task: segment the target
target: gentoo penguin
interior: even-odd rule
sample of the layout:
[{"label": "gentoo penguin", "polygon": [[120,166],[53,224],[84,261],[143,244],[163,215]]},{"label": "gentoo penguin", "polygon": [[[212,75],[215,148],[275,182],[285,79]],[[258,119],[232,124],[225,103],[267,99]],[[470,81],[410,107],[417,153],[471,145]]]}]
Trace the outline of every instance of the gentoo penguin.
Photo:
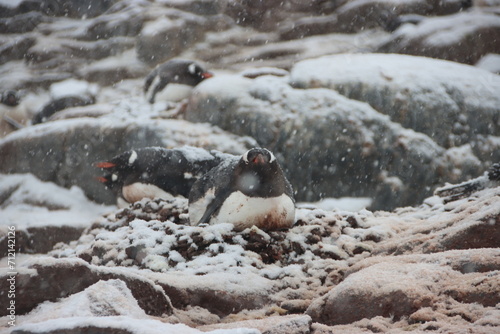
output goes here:
[{"label": "gentoo penguin", "polygon": [[17,92],[12,90],[8,90],[1,94],[0,102],[0,138],[12,132],[25,126],[28,121],[29,114],[24,107],[20,106],[20,98]]},{"label": "gentoo penguin", "polygon": [[90,105],[95,103],[95,97],[90,95],[80,95],[82,96],[74,95],[69,95],[52,100],[42,107],[40,111],[35,114],[32,120],[33,125],[45,122],[54,114],[59,111],[69,108],[73,107]]},{"label": "gentoo penguin", "polygon": [[252,148],[240,157],[233,157],[224,161],[195,182],[189,194],[189,217],[192,225],[206,224],[229,223],[233,224],[236,230],[240,231],[253,226],[268,230],[287,228],[294,224],[295,210],[293,191],[291,185],[286,178],[273,153],[263,148]]},{"label": "gentoo penguin", "polygon": [[106,175],[97,179],[111,189],[117,196],[117,201],[120,206],[138,201],[144,198],[160,198],[167,199],[179,195],[187,197],[194,182],[223,159],[224,155],[218,152],[211,153],[201,148],[187,147],[176,149],[167,149],[159,147],[147,147],[126,152],[117,156],[106,162],[98,162],[96,166],[106,171]]},{"label": "gentoo penguin", "polygon": [[[205,79],[212,77],[214,75],[207,71],[199,64],[191,60],[177,59],[172,59],[158,66],[147,75],[144,86],[144,91],[149,103],[153,104],[157,94],[170,84],[174,84],[188,86],[190,89],[198,84]],[[176,100],[180,100],[187,96],[181,93],[183,96],[177,98]]]}]

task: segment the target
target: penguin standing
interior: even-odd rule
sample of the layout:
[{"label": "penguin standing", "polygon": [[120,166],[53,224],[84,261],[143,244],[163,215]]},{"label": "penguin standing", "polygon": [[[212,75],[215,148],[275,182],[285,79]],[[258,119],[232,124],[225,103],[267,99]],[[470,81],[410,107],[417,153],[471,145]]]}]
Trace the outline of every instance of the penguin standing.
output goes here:
[{"label": "penguin standing", "polygon": [[144,93],[151,104],[155,103],[156,95],[169,85],[177,84],[183,86],[188,89],[184,92],[180,93],[180,96],[175,96],[175,100],[180,100],[183,98],[187,97],[186,92],[190,92],[191,89],[205,79],[212,77],[214,75],[207,71],[198,63],[190,60],[178,59],[172,59],[158,66],[148,74],[145,81],[144,88]]},{"label": "penguin standing", "polygon": [[260,148],[254,148],[247,151],[240,159],[234,157],[225,161],[210,171],[194,183],[189,195],[189,215],[191,224],[205,224],[230,223],[234,225],[236,230],[243,230],[254,225],[265,230],[272,230],[292,227],[295,217],[295,207],[292,187],[286,178],[273,153],[266,149]]}]

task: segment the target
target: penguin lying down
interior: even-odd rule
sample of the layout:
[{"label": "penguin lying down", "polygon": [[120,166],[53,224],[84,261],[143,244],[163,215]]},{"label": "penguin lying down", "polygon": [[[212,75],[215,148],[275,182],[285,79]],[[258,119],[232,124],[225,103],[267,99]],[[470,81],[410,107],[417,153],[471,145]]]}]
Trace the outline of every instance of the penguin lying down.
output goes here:
[{"label": "penguin lying down", "polygon": [[273,153],[263,148],[252,148],[241,156],[236,156],[215,151],[210,152],[199,148],[188,147],[178,149],[144,148],[126,152],[108,161],[95,164],[106,171],[106,175],[98,179],[127,202],[134,202],[144,198],[152,198],[159,197],[165,199],[179,195],[189,198],[189,215],[191,225],[227,223],[233,224],[236,230],[242,230],[254,226],[267,230],[288,228],[294,223],[295,209],[292,186],[288,181]]}]

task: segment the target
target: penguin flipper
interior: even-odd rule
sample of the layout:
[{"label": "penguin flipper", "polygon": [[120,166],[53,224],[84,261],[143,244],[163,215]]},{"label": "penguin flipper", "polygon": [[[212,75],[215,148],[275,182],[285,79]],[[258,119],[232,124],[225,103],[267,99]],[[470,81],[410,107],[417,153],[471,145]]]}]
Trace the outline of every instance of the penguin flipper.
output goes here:
[{"label": "penguin flipper", "polygon": [[225,192],[225,193],[217,195],[207,206],[207,207],[203,215],[198,222],[197,225],[206,224],[208,224],[212,217],[221,207],[223,203],[227,198],[229,196],[229,192]]},{"label": "penguin flipper", "polygon": [[152,71],[151,71],[147,76],[145,80],[144,86],[143,90],[145,95],[147,93],[154,79],[158,74],[158,70],[156,69]]}]

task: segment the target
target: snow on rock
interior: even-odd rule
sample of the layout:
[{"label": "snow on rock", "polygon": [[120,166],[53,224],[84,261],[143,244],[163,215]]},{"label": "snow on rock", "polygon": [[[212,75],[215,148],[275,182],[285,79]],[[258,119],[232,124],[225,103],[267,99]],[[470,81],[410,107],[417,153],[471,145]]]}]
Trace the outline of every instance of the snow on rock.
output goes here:
[{"label": "snow on rock", "polygon": [[411,56],[378,54],[344,54],[308,60],[299,63],[291,70],[291,81],[295,87],[306,88],[316,88],[323,87],[333,89],[350,98],[365,102],[381,113],[389,115],[392,120],[406,127],[425,134],[445,148],[469,144],[480,143],[480,137],[497,136],[500,132],[500,124],[497,117],[499,111],[500,97],[497,93],[500,88],[500,78],[492,73],[470,66],[458,64],[452,62]]},{"label": "snow on rock", "polygon": [[61,333],[76,333],[89,332],[107,334],[171,334],[199,334],[203,333],[212,334],[260,334],[259,330],[243,328],[224,330],[217,330],[204,332],[194,329],[182,324],[168,324],[155,319],[137,319],[121,316],[111,316],[109,317],[79,317],[56,319],[52,319],[45,322],[23,325],[18,327],[10,333],[15,334],[37,333],[38,334]]},{"label": "snow on rock", "polygon": [[[405,128],[365,103],[346,98],[332,89],[340,87],[347,91],[352,86],[351,98],[372,96],[376,102],[388,95],[387,89],[381,90],[385,83],[397,93],[399,85],[417,88],[427,93],[405,93],[408,98],[422,99],[425,103],[427,94],[435,94],[427,77],[409,67],[414,59],[436,67],[442,62],[406,56],[368,55],[341,55],[299,62],[292,70],[291,77],[260,76],[253,80],[235,75],[219,75],[198,85],[190,99],[186,112],[186,119],[193,122],[209,122],[231,132],[258,138],[259,144],[272,150],[277,156],[297,194],[297,201],[316,201],[322,198],[353,196],[374,198],[371,209],[391,209],[398,206],[417,204],[430,194],[434,185],[448,181],[453,182],[477,176],[478,170],[485,169],[500,151],[493,140],[491,145],[474,145],[474,149],[447,151],[428,136]],[[476,138],[492,137],[496,130],[496,106],[497,96],[482,94],[483,88],[470,89],[468,101],[477,104],[476,112],[483,111],[484,118],[476,124],[484,133]],[[435,116],[439,112],[435,110],[426,116],[433,127],[440,127],[433,137],[442,138],[457,137],[450,129],[447,133],[446,122],[430,118],[444,117],[449,124],[453,115]],[[466,67],[465,76],[472,80],[477,69],[445,62],[439,73],[459,76],[454,66]],[[441,107],[452,99],[447,94],[429,99],[432,103],[429,109]],[[421,78],[421,84],[406,79],[411,74]],[[485,161],[479,161],[475,156],[487,157],[490,153],[494,155]],[[377,109],[393,101],[388,98],[381,106],[376,104]],[[393,83],[381,75],[391,76]],[[427,107],[418,103],[414,108]],[[293,88],[290,83],[305,89]],[[472,103],[463,107],[472,108]],[[366,88],[359,83],[366,82]],[[420,124],[417,130],[423,130]],[[445,90],[444,82],[441,91]]]},{"label": "snow on rock", "polygon": [[89,201],[80,188],[74,186],[69,189],[65,189],[49,182],[43,182],[29,174],[0,174],[0,245],[4,246],[1,253],[3,256],[7,250],[6,227],[14,225],[16,229],[17,239],[16,249],[21,252],[32,253],[47,253],[57,242],[67,242],[77,239],[85,228],[89,226],[92,221],[96,220],[103,214],[112,211],[114,207],[99,205]]},{"label": "snow on rock", "polygon": [[442,17],[434,17],[423,19],[418,25],[404,24],[394,33],[386,44],[380,47],[379,52],[399,53],[423,56],[450,60],[470,64],[474,64],[483,56],[489,53],[500,53],[500,43],[496,38],[500,33],[500,19],[497,14],[480,11],[468,11]]},{"label": "snow on rock", "polygon": [[[160,316],[164,314],[171,315],[173,310],[170,300],[165,294],[162,288],[152,281],[133,271],[125,271],[118,268],[110,268],[93,266],[80,259],[56,259],[49,257],[34,257],[30,261],[26,261],[22,267],[17,267],[16,284],[16,315],[23,315],[33,310],[40,304],[46,301],[55,302],[60,298],[69,296],[82,291],[102,280],[121,280],[125,283],[141,309],[149,315]],[[7,284],[8,273],[2,273],[0,285],[3,289],[8,289]],[[0,301],[8,303],[7,294],[1,294]],[[7,315],[8,311],[1,310],[1,315]]]},{"label": "snow on rock", "polygon": [[[45,302],[41,304],[27,315],[20,317],[19,321],[29,323],[37,323],[55,318],[88,317],[127,316],[134,318],[142,318],[146,317],[146,313],[139,306],[136,300],[123,280],[113,279],[105,281],[99,281],[80,292],[72,295],[56,302]],[[49,319],[46,315],[50,315]]]}]

